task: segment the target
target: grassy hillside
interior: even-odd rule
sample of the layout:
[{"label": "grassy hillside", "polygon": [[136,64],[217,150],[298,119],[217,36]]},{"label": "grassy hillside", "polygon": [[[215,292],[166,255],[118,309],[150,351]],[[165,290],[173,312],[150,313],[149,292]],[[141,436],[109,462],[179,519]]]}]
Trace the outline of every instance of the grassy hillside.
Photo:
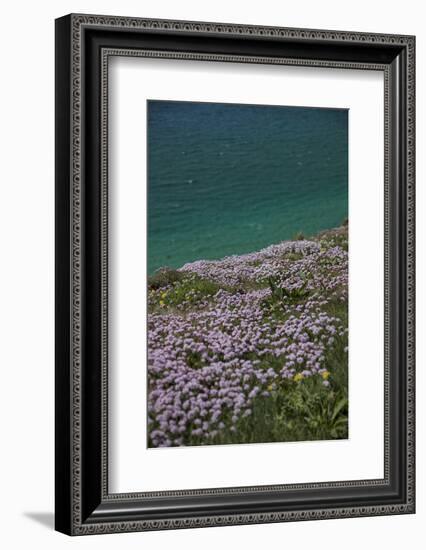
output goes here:
[{"label": "grassy hillside", "polygon": [[148,302],[148,443],[150,447],[331,439],[348,438],[348,240],[347,225],[324,232],[308,240],[299,234],[293,241],[285,241],[254,253],[211,261],[198,261],[174,270],[162,269],[149,279]]}]

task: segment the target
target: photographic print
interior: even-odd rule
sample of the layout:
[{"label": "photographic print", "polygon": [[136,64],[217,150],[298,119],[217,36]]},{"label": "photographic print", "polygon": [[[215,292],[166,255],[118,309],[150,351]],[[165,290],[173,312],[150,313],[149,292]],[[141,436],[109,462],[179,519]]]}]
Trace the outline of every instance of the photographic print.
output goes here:
[{"label": "photographic print", "polygon": [[415,509],[415,36],[161,19],[70,13],[55,20],[55,529],[68,536],[409,514]]},{"label": "photographic print", "polygon": [[148,368],[147,372],[148,442],[149,448],[348,439],[348,111],[344,109],[148,100],[147,104],[148,206]]}]

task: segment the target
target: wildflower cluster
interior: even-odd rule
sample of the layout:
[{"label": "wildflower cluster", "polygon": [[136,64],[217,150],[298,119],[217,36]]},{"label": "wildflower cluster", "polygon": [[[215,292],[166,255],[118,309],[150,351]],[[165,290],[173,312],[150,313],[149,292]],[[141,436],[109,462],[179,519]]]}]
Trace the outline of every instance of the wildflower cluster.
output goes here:
[{"label": "wildflower cluster", "polygon": [[[318,420],[308,418],[316,403],[303,416],[309,425],[309,435],[303,435],[298,426],[303,419],[299,410],[301,399],[306,404],[313,394],[328,402],[335,401],[337,393],[345,390],[340,371],[347,371],[347,314],[348,258],[347,251],[332,240],[321,239],[288,241],[251,254],[229,257],[215,261],[199,261],[183,266],[171,282],[166,278],[163,285],[156,285],[149,289],[148,340],[148,420],[149,446],[155,447],[298,439],[304,437],[321,438]],[[277,424],[272,430],[259,432],[258,428],[260,407],[270,405],[271,423]],[[342,437],[347,429],[347,421],[336,426],[333,418],[334,425],[327,426],[329,437]],[[343,241],[347,242],[346,231],[342,229]]]}]

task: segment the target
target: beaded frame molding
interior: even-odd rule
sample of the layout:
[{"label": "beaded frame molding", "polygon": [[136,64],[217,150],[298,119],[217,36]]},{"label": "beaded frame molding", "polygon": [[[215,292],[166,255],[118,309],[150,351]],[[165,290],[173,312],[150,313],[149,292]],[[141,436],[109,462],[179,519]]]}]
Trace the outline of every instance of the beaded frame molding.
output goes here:
[{"label": "beaded frame molding", "polygon": [[[56,20],[56,384],[56,419],[55,528],[65,534],[78,535],[241,524],[415,513],[414,390],[414,295],[415,37],[408,36],[224,24],[72,14]],[[108,116],[108,61],[113,55],[178,60],[185,59],[218,62],[270,64],[382,71],[384,75],[384,233],[385,237],[384,280],[385,291],[384,340],[384,479],[336,482],[118,494],[108,492]]]}]

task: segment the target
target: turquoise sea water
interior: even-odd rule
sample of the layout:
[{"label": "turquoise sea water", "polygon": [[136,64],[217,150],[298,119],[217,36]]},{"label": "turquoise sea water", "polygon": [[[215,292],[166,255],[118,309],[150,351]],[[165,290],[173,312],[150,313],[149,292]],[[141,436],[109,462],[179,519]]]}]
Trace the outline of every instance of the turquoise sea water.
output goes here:
[{"label": "turquoise sea water", "polygon": [[292,237],[300,231],[307,235],[339,225],[348,216],[348,110],[310,108],[159,101],[149,100],[148,106],[148,273],[165,266],[176,267],[198,259],[214,259],[229,255],[251,252]]}]

